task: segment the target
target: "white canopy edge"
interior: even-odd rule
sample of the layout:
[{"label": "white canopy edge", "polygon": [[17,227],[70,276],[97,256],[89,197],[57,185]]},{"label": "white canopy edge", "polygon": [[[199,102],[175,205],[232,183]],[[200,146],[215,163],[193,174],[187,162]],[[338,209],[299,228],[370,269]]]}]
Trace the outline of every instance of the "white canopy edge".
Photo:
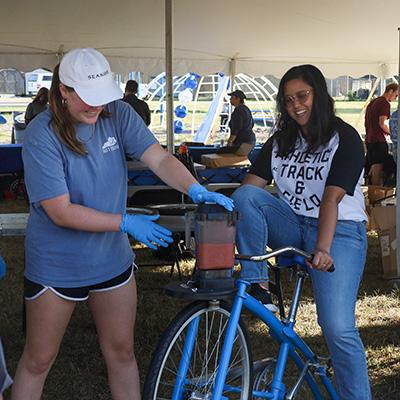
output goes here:
[{"label": "white canopy edge", "polygon": [[[357,77],[369,74],[385,78],[395,75],[397,70],[397,61],[389,64],[376,62],[366,62],[354,60],[323,60],[318,58],[274,60],[250,59],[235,58],[237,73],[244,72],[253,76],[272,75],[279,77],[287,70],[294,65],[310,63],[319,67],[326,77],[334,78],[340,75],[346,75]],[[113,72],[126,75],[131,71],[140,71],[150,75],[155,75],[165,70],[165,57],[151,57],[114,55],[118,50],[109,51],[98,48],[109,60]],[[25,72],[37,68],[46,68],[52,70],[60,59],[60,54],[56,52],[52,53],[29,53],[25,52],[5,53],[0,51],[0,68],[12,67]],[[188,72],[193,72],[204,75],[220,72],[227,74],[230,72],[229,66],[233,58],[219,59],[205,58],[200,59],[178,56],[180,49],[175,49],[173,70],[175,75],[182,75]]]},{"label": "white canopy edge", "polygon": [[[397,29],[400,12],[400,0],[386,0],[381,11],[375,0],[304,0],[300,2],[292,0],[250,0],[246,2],[239,0],[173,0],[173,74],[180,75],[191,71],[202,75],[220,72],[229,73],[230,60],[235,60],[235,71],[258,76],[270,74],[280,77],[288,68],[294,65],[309,63],[319,66],[327,78],[334,78],[342,74],[357,77],[367,74],[388,77],[397,73]],[[25,72],[40,67],[52,69],[64,53],[76,47],[94,47],[104,53],[111,61],[113,72],[125,74],[131,71],[140,71],[152,76],[165,70],[165,0],[120,0],[111,4],[108,0],[73,0],[65,1],[41,0],[40,5],[28,0],[2,0],[0,18],[0,68],[13,67]]]}]

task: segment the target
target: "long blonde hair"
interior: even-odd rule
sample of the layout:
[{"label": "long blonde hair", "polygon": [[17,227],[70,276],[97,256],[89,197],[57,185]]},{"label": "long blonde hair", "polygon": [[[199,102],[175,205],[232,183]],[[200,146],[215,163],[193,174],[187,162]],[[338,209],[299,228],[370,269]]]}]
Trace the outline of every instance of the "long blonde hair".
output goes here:
[{"label": "long blonde hair", "polygon": [[[88,155],[85,146],[77,138],[74,121],[62,97],[59,87],[60,83],[59,72],[59,63],[54,69],[51,87],[49,93],[49,105],[52,112],[52,118],[50,123],[61,140],[70,150],[80,155]],[[112,115],[103,109],[99,117],[109,117]],[[65,85],[64,85],[67,91],[74,91],[74,89]]]}]

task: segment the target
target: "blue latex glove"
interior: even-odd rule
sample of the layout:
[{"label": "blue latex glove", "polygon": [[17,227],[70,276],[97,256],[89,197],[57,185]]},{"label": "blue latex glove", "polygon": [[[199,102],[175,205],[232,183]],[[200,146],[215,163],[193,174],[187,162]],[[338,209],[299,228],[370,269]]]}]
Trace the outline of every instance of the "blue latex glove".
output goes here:
[{"label": "blue latex glove", "polygon": [[189,187],[188,194],[191,198],[194,203],[214,203],[218,204],[222,206],[229,211],[233,211],[234,204],[232,199],[220,193],[209,191],[203,186],[198,183],[194,183]]},{"label": "blue latex glove", "polygon": [[160,215],[146,215],[136,214],[138,215],[123,214],[120,226],[120,232],[127,233],[137,240],[148,246],[150,248],[156,250],[158,245],[164,247],[168,247],[169,243],[173,243],[172,232],[165,228],[153,222],[159,219]]},{"label": "blue latex glove", "polygon": [[1,279],[5,276],[6,272],[6,265],[3,258],[0,255],[0,279]]}]

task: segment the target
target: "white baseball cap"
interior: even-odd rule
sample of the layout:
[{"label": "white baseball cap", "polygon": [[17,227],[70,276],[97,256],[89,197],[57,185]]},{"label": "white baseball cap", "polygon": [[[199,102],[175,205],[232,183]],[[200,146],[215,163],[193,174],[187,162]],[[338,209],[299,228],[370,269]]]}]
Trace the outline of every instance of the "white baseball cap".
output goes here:
[{"label": "white baseball cap", "polygon": [[59,69],[59,75],[61,83],[74,89],[77,94],[85,103],[91,106],[98,106],[107,104],[123,97],[123,93],[113,78],[109,63],[102,53],[92,48],[77,48],[65,54],[61,61]]}]

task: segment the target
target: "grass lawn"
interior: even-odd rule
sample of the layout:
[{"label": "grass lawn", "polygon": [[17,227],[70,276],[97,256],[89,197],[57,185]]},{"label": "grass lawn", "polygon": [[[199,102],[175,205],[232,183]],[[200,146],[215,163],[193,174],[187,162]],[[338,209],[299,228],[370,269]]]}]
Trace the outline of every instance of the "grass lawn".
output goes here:
[{"label": "grass lawn", "polygon": [[[356,128],[360,133],[364,133],[364,118],[359,116],[364,103],[359,101],[350,102],[344,101],[337,101],[335,104],[337,115]],[[0,112],[8,111],[4,115],[8,122],[4,125],[0,125],[0,144],[10,143],[12,124],[12,116],[9,111],[17,111],[24,112],[26,107],[29,103],[30,99],[24,98],[20,105],[6,106],[0,106]],[[196,132],[204,118],[210,105],[210,101],[201,101],[196,104],[192,103],[188,105],[188,114],[184,119],[185,129],[190,130],[192,119],[194,120],[194,131]],[[152,113],[152,122],[151,129],[157,136],[161,143],[166,144],[165,127],[160,125],[161,121],[158,111],[159,107],[158,102],[153,101],[149,103]],[[262,143],[266,140],[268,133],[267,129],[256,126],[255,129],[258,142]],[[194,135],[190,133],[175,134],[175,143],[179,144],[184,141],[192,141]],[[275,106],[270,102],[262,102],[260,106],[264,109],[268,109]],[[247,104],[251,109],[259,109],[260,105],[254,102],[248,101]],[[209,140],[212,142],[215,141],[219,142],[220,137],[217,135]],[[219,122],[219,116],[216,121]]]},{"label": "grass lawn", "polygon": [[[175,134],[175,144],[179,144],[184,141],[193,141],[194,134],[188,132],[191,128],[192,119],[194,122],[194,132],[196,132],[204,118],[210,106],[210,101],[200,101],[196,104],[191,102],[188,106],[188,114],[184,119],[185,129],[185,133],[181,134]],[[364,116],[360,115],[365,102],[361,101],[335,101],[335,108],[337,115],[357,129],[360,134],[364,135]],[[27,98],[19,99],[20,105],[6,106],[0,106],[0,112],[8,111],[2,115],[5,115],[8,124],[0,125],[0,144],[5,144],[10,143],[11,139],[12,119],[11,111],[25,112],[26,107],[31,99]],[[161,118],[159,112],[159,102],[153,101],[149,103],[152,113],[152,119],[151,130],[156,134],[157,138],[162,144],[166,144],[165,125],[161,125]],[[258,126],[254,126],[258,143],[262,143],[267,139],[268,133],[268,129]],[[269,101],[257,103],[248,100],[247,105],[252,109],[259,109],[260,105],[264,109],[273,109],[274,103]],[[210,143],[219,142],[222,137],[218,133],[210,138]],[[218,116],[217,123],[220,121]],[[391,107],[395,107],[394,103]]]},{"label": "grass lawn", "polygon": [[[387,399],[400,400],[400,291],[393,291],[389,283],[381,278],[381,265],[377,237],[375,233],[370,233],[368,258],[357,305],[357,321],[366,350],[374,400]],[[111,399],[107,384],[106,369],[98,346],[95,328],[86,304],[78,304],[63,340],[60,352],[47,380],[43,400],[86,399]],[[136,277],[139,291],[137,323],[135,334],[136,353],[140,369],[142,382],[160,334],[185,302],[164,296],[162,288],[169,280],[169,267],[142,267]],[[23,238],[3,237],[0,242],[0,252],[4,257],[8,266],[8,275],[0,283],[1,324],[0,331],[10,372],[14,374],[17,362],[23,349],[24,339],[21,329],[22,323],[22,295],[24,252]],[[309,282],[305,286],[301,305],[297,319],[297,331],[306,339],[307,343],[321,355],[327,354],[322,335],[316,321],[315,307]],[[276,348],[269,338],[266,327],[246,314],[244,318],[249,330],[255,359],[273,355]],[[27,210],[23,201],[1,201],[0,212],[22,212]],[[154,259],[148,250],[139,249],[138,264]],[[285,272],[283,280],[286,293],[290,293],[293,283]],[[193,260],[183,264],[184,274],[188,277],[193,267]],[[300,399],[305,400],[311,398],[305,393]],[[286,378],[290,380],[290,372]],[[177,279],[176,273],[172,279]],[[5,399],[9,399],[8,392]]]},{"label": "grass lawn", "polygon": [[[369,370],[374,399],[400,400],[400,293],[392,289],[388,282],[382,279],[379,246],[376,234],[370,232],[368,258],[357,307],[357,321],[367,354]],[[98,346],[96,332],[86,304],[78,304],[65,335],[61,350],[47,380],[43,400],[86,399],[111,399],[107,384],[106,369]],[[169,280],[169,267],[162,266],[157,268],[142,267],[137,275],[138,293],[138,311],[135,335],[136,353],[143,382],[150,360],[151,355],[163,330],[182,306],[183,302],[164,296],[162,288]],[[6,260],[8,267],[8,274],[0,283],[0,331],[10,372],[13,376],[24,345],[24,338],[22,332],[22,305],[24,250],[23,237],[0,237],[0,253]],[[305,287],[302,304],[298,316],[297,330],[320,355],[327,354],[322,335],[317,323],[311,288],[309,282]],[[258,358],[275,355],[275,348],[264,325],[245,315],[245,320],[251,336],[254,358]],[[337,114],[352,125],[356,124],[363,102],[336,102]],[[20,200],[12,201],[0,200],[0,212],[27,212],[26,203]],[[0,143],[10,143],[11,122],[0,127]],[[155,259],[150,251],[139,249],[138,263]],[[192,261],[183,264],[184,274],[188,277],[194,265]],[[201,106],[201,112],[197,113],[198,124],[210,104],[205,102]],[[283,280],[288,294],[293,284],[286,275]],[[190,140],[185,137],[176,135],[177,141]],[[305,394],[301,398],[307,400],[309,395]],[[153,121],[159,117],[153,114]],[[9,390],[5,399],[9,399]]]}]

